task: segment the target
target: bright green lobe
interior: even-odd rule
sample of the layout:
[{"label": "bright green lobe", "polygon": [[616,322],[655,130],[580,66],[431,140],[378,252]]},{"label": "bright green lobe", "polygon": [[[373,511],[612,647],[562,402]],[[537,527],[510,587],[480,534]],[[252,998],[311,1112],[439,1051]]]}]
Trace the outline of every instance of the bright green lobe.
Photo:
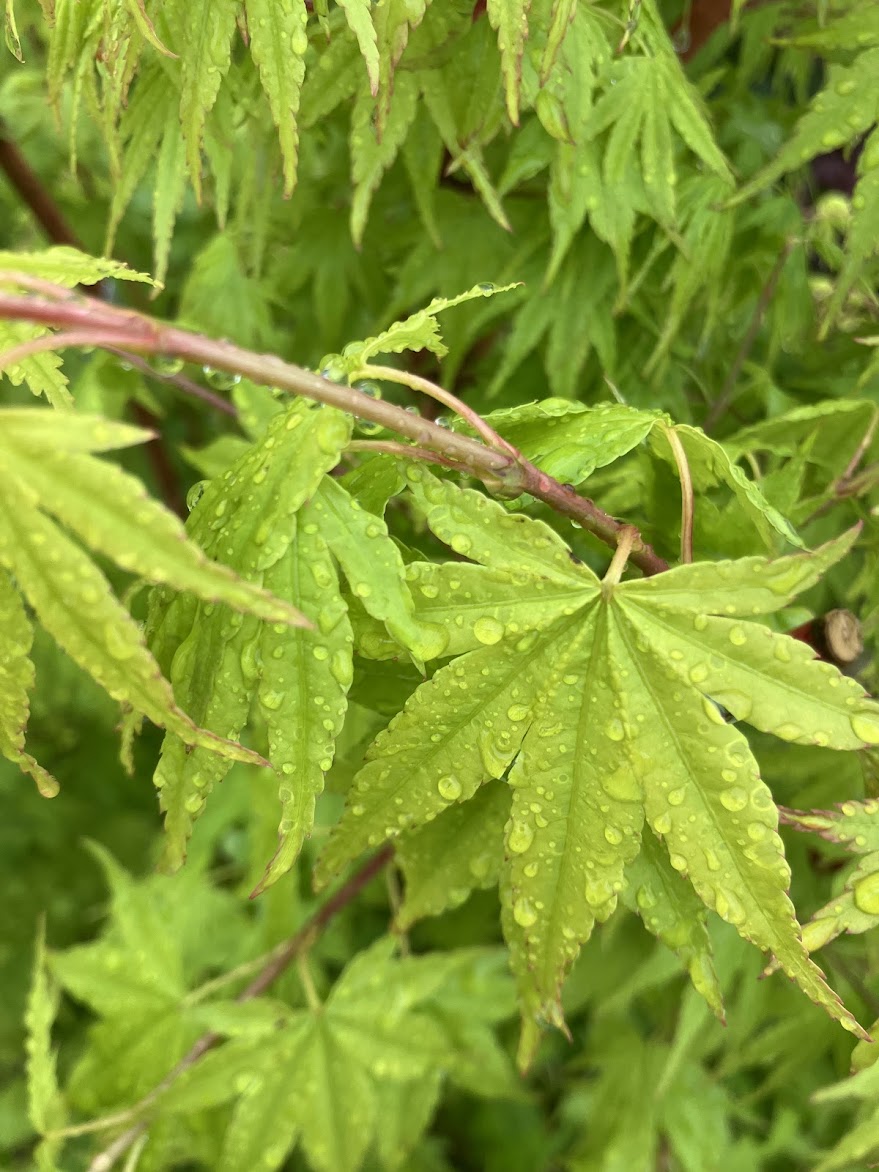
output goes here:
[{"label": "bright green lobe", "polygon": [[[306,621],[299,611],[238,577],[226,567],[209,561],[188,538],[181,522],[163,506],[150,498],[141,482],[111,464],[84,454],[53,451],[44,440],[40,446],[5,450],[9,470],[35,494],[41,505],[76,532],[88,545],[112,558],[122,568],[152,581],[189,591],[210,602],[224,602],[236,609],[252,612],[265,620],[303,625]],[[137,539],[132,539],[131,524],[137,524]]]},{"label": "bright green lobe", "polygon": [[251,53],[258,67],[262,84],[269,101],[274,121],[278,129],[284,167],[284,193],[289,197],[295,185],[298,150],[298,132],[296,119],[305,71],[304,57],[308,44],[306,28],[308,14],[304,0],[247,0],[246,6]]},{"label": "bright green lobe", "polygon": [[180,48],[183,65],[182,87],[180,93],[180,116],[187,145],[187,159],[194,190],[199,198],[201,194],[201,147],[205,121],[216,100],[224,77],[230,67],[238,6],[234,0],[194,0],[185,10],[185,45]]},{"label": "bright green lobe", "polygon": [[[288,867],[310,825],[314,796],[323,785],[312,761],[305,773],[296,774],[296,761],[301,753],[332,763],[325,734],[336,729],[341,715],[338,680],[323,695],[328,708],[319,713],[323,738],[317,738],[315,726],[308,725],[305,745],[290,750],[300,734],[298,725],[283,725],[284,714],[306,720],[302,699],[303,677],[295,663],[302,647],[308,646],[314,660],[350,680],[350,668],[341,660],[342,647],[330,649],[321,626],[322,608],[331,607],[338,588],[321,541],[312,543],[311,585],[295,581],[301,562],[292,546],[298,532],[298,512],[336,462],[350,431],[350,420],[339,412],[295,402],[286,412],[273,418],[262,440],[250,447],[230,469],[207,486],[191,512],[187,528],[207,552],[228,562],[242,577],[259,582],[275,581],[289,598],[300,593],[316,608],[314,643],[299,642],[296,630],[280,624],[262,628],[254,617],[243,620],[223,606],[195,605],[190,597],[169,598],[167,591],[153,592],[147,629],[158,659],[169,671],[181,702],[200,712],[206,726],[236,737],[244,727],[255,695],[267,714],[273,765],[279,769],[282,803],[282,855],[269,866],[273,879]],[[188,753],[174,737],[168,736],[156,776],[168,830],[165,864],[172,869],[182,862],[193,823],[214,784],[221,780],[227,768],[196,753]],[[318,531],[314,516],[303,524],[303,541],[311,538],[305,527]]]},{"label": "bright green lobe", "polygon": [[523,652],[510,646],[488,647],[455,660],[418,689],[368,751],[366,763],[352,783],[345,812],[319,860],[315,874],[316,883],[323,884],[366,849],[430,821],[452,804],[468,799],[485,779],[503,776],[521,742],[533,701],[533,684],[524,674],[527,665],[541,661],[531,642]]},{"label": "bright green lobe", "polygon": [[0,753],[31,776],[44,796],[51,797],[58,792],[58,782],[25,751],[25,729],[29,715],[29,694],[34,684],[34,667],[30,657],[33,633],[20,597],[7,574],[0,569]]},{"label": "bright green lobe", "polygon": [[812,998],[853,1033],[864,1032],[825,983],[821,972],[808,958],[787,892],[790,873],[777,832],[777,812],[771,793],[762,780],[745,738],[682,682],[673,668],[664,663],[644,633],[623,627],[624,637],[636,674],[627,691],[632,765],[644,789],[646,817],[654,833],[666,844],[672,867],[688,877],[703,901],[747,939],[776,956],[782,968]]},{"label": "bright green lobe", "polygon": [[12,571],[42,624],[64,650],[116,700],[129,704],[159,726],[175,731],[186,744],[203,746],[238,760],[260,760],[252,753],[196,726],[177,705],[171,689],[146,647],[138,626],[112,594],[106,579],[83,552],[9,484],[5,489],[7,511],[0,515],[0,562]]},{"label": "bright green lobe", "polygon": [[507,110],[510,120],[517,126],[519,119],[519,90],[521,82],[521,63],[528,31],[527,13],[530,6],[530,0],[488,0],[487,11],[492,26],[497,32],[505,85]]},{"label": "bright green lobe", "polygon": [[519,1052],[520,1066],[528,1066],[540,1036],[535,1024],[542,1020],[563,1027],[559,993],[565,975],[597,921],[608,919],[625,884],[624,867],[638,853],[643,812],[640,790],[628,767],[624,743],[627,733],[621,696],[622,680],[611,666],[617,638],[612,628],[614,615],[602,606],[583,613],[571,622],[560,624],[544,694],[509,777],[514,798],[506,833],[506,866],[502,880],[503,922],[523,1002],[523,1029]]},{"label": "bright green lobe", "polygon": [[312,522],[320,527],[331,550],[343,569],[351,590],[371,616],[384,622],[389,633],[420,659],[432,659],[444,652],[447,639],[441,627],[418,623],[413,602],[405,581],[402,557],[390,537],[385,520],[366,511],[334,480],[325,478],[311,506]]},{"label": "bright green lobe", "polygon": [[281,817],[278,849],[258,890],[272,882],[292,865],[314,821],[315,798],[323,791],[324,775],[332,765],[336,738],[341,730],[347,708],[347,692],[352,680],[352,635],[346,607],[340,594],[335,567],[324,539],[308,508],[301,516],[287,554],[267,572],[266,582],[274,593],[305,607],[314,618],[315,629],[293,633],[266,625],[259,635],[259,656],[264,669],[256,697],[269,735],[269,756],[278,777]]}]

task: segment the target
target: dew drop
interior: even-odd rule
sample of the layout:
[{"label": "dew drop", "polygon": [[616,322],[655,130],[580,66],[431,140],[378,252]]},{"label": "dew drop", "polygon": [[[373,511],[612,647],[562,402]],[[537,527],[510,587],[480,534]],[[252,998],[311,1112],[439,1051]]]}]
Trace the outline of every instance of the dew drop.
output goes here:
[{"label": "dew drop", "polygon": [[537,920],[537,913],[531,901],[525,897],[521,897],[513,902],[513,918],[520,927],[528,928],[534,925]]},{"label": "dew drop", "polygon": [[459,780],[453,775],[447,775],[440,778],[437,784],[437,788],[440,795],[445,801],[455,801],[461,796],[462,790],[462,786]]},{"label": "dew drop", "polygon": [[607,737],[613,741],[620,742],[624,740],[625,736],[625,730],[621,721],[617,719],[613,719],[606,725],[604,730]]},{"label": "dew drop", "polygon": [[495,618],[488,616],[482,616],[474,622],[473,633],[477,640],[484,645],[493,645],[500,641],[504,633],[503,625]]},{"label": "dew drop", "polygon": [[636,901],[640,910],[649,910],[656,906],[657,902],[657,897],[652,889],[645,885],[640,887],[636,895]]},{"label": "dew drop", "polygon": [[743,646],[747,641],[747,635],[743,628],[737,625],[732,627],[729,631],[728,634],[729,641],[735,646]]},{"label": "dew drop", "polygon": [[869,915],[879,915],[879,872],[874,872],[855,884],[854,889],[854,900],[859,909]]},{"label": "dew drop", "polygon": [[509,720],[515,723],[525,720],[529,714],[530,710],[529,706],[518,704],[520,705],[512,705],[507,711],[507,716]]},{"label": "dew drop", "polygon": [[259,699],[263,706],[273,711],[278,710],[283,702],[285,693],[272,690],[259,692]]},{"label": "dew drop", "polygon": [[803,736],[803,731],[798,725],[788,722],[780,725],[772,730],[776,736],[783,740],[794,741]]},{"label": "dew drop", "polygon": [[607,842],[612,845],[619,845],[623,840],[623,834],[616,826],[609,825],[604,828],[604,836]]},{"label": "dew drop", "polygon": [[515,854],[521,854],[526,852],[532,844],[534,839],[534,831],[530,823],[514,821],[508,836],[507,843],[509,850]]},{"label": "dew drop", "polygon": [[666,835],[672,830],[672,821],[671,817],[667,812],[663,812],[656,817],[653,821],[653,828],[658,835]]},{"label": "dew drop", "polygon": [[853,733],[863,742],[873,745],[879,744],[879,717],[870,712],[860,712],[852,715],[850,719]]},{"label": "dew drop", "polygon": [[722,791],[719,799],[724,808],[730,812],[738,812],[744,809],[748,802],[748,796],[746,791],[739,787],[732,787],[732,788]]},{"label": "dew drop", "polygon": [[686,792],[684,788],[679,788],[670,791],[667,796],[667,800],[669,805],[677,807],[683,803],[686,795]]}]

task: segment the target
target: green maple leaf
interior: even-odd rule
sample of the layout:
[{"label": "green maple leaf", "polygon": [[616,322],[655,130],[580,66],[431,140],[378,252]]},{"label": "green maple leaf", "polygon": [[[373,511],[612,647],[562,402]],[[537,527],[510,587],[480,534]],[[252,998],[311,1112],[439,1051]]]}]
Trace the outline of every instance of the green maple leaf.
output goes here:
[{"label": "green maple leaf", "polygon": [[[315,799],[332,764],[335,740],[343,724],[353,671],[351,627],[336,568],[340,566],[359,605],[392,637],[423,659],[441,653],[447,639],[442,629],[418,623],[404,577],[404,565],[382,519],[364,510],[328,473],[336,464],[351,431],[351,419],[340,412],[299,402],[271,418],[266,433],[217,479],[209,483],[192,509],[187,528],[202,547],[313,618],[314,627],[293,635],[287,626],[240,620],[224,608],[159,591],[153,594],[147,628],[151,647],[173,683],[177,695],[204,727],[238,737],[255,703],[267,731],[269,759],[277,774],[281,811],[278,852],[266,871],[265,883],[271,882],[290,867],[313,823]],[[155,776],[167,828],[165,863],[173,868],[182,862],[193,822],[202,810],[210,790],[227,772],[226,766],[203,751],[190,751],[179,735],[167,735]]]},{"label": "green maple leaf", "polygon": [[[508,1015],[512,1007],[507,984],[498,970],[498,954],[474,949],[427,957],[394,958],[395,942],[386,937],[358,955],[347,967],[324,1004],[293,1012],[256,1014],[249,1030],[236,1037],[182,1076],[160,1107],[173,1116],[238,1098],[225,1136],[219,1167],[225,1172],[256,1165],[272,1170],[280,1166],[295,1143],[300,1142],[311,1165],[320,1172],[355,1172],[373,1142],[384,1152],[411,1145],[429,1121],[441,1080],[447,1076],[465,1085],[476,1081],[480,1068],[485,1074],[482,1094],[515,1093],[510,1068],[488,1027]],[[420,1088],[415,1119],[405,1129],[400,1116]],[[391,1135],[382,1135],[385,1106],[396,1122]],[[225,1033],[222,1016],[214,1022]]]},{"label": "green maple leaf", "polygon": [[70,1076],[69,1095],[79,1109],[95,1112],[136,1100],[152,1090],[210,1024],[199,998],[191,995],[198,982],[229,961],[237,940],[246,938],[246,925],[232,896],[211,887],[195,868],[173,883],[161,875],[135,881],[101,846],[89,844],[111,889],[110,919],[101,939],[52,954],[48,962],[51,974],[71,997],[88,1006],[99,1019],[90,1031],[88,1043]]},{"label": "green maple leaf", "polygon": [[[102,280],[115,279],[152,283],[151,277],[129,268],[121,262],[104,258],[94,258],[70,246],[56,246],[36,253],[0,251],[0,284],[16,286],[16,276],[34,277],[71,289],[80,284],[90,285]],[[68,409],[73,405],[67,379],[62,370],[62,358],[56,353],[49,351],[30,355],[19,362],[0,369],[15,386],[25,383],[35,396],[43,395],[55,407]],[[47,328],[23,322],[1,322],[0,327],[0,353],[29,340],[45,336],[49,333]]]},{"label": "green maple leaf", "polygon": [[298,151],[298,131],[296,118],[298,113],[301,89],[305,74],[304,55],[308,45],[306,29],[308,14],[304,0],[291,4],[286,0],[247,0],[246,6],[251,52],[259,70],[262,83],[269,101],[274,121],[278,129],[284,168],[284,193],[289,197],[295,185]]},{"label": "green maple leaf", "polygon": [[447,627],[453,660],[418,689],[373,745],[351,787],[345,812],[317,865],[320,883],[370,847],[430,822],[455,804],[466,802],[488,778],[506,778],[513,795],[501,884],[504,928],[521,991],[524,1025],[521,1058],[526,1062],[536,1046],[538,1021],[563,1024],[558,993],[565,973],[595,924],[609,917],[626,885],[626,871],[639,852],[644,820],[662,841],[672,868],[688,878],[702,902],[778,961],[809,995],[856,1033],[860,1030],[808,958],[787,893],[789,871],[777,831],[777,810],[742,732],[723,721],[716,704],[761,730],[798,743],[853,750],[879,741],[879,709],[857,684],[812,657],[810,649],[753,621],[754,616],[779,609],[848,551],[855,535],[847,535],[812,555],[683,566],[651,579],[603,583],[586,567],[575,562],[561,539],[544,525],[504,511],[500,504],[412,468],[408,474],[413,498],[436,536],[474,564],[408,567],[421,617]]},{"label": "green maple leaf", "polygon": [[679,63],[672,53],[659,53],[649,57],[626,57],[610,66],[609,77],[614,83],[596,103],[589,124],[590,138],[608,130],[603,160],[603,170],[607,183],[623,181],[636,143],[640,146],[641,173],[644,185],[653,205],[652,213],[661,224],[670,225],[675,221],[677,171],[674,152],[673,130],[710,170],[727,181],[732,177],[729,168],[712,135],[696,92],[683,76]]},{"label": "green maple leaf", "polygon": [[201,745],[207,753],[222,752],[232,759],[254,760],[256,755],[197,726],[181,708],[144,641],[140,628],[113,594],[103,573],[56,520],[90,547],[128,571],[214,605],[223,602],[241,612],[284,625],[306,622],[294,607],[210,560],[187,538],[181,521],[148,495],[142,483],[114,465],[95,458],[92,454],[149,440],[149,432],[95,417],[37,409],[5,409],[2,413],[0,496],[0,564],[11,576],[2,575],[3,623],[7,647],[18,654],[2,658],[2,752],[33,774],[45,793],[55,792],[55,783],[22,749],[28,711],[27,696],[33,682],[33,666],[27,658],[31,640],[30,625],[17,594],[19,590],[56,642],[118,701],[176,733],[187,746]]},{"label": "green maple leaf", "polygon": [[[675,434],[683,450],[697,497],[723,483],[733,494],[737,507],[753,525],[770,548],[779,535],[802,549],[802,541],[786,518],[766,499],[759,485],[747,477],[735,460],[741,449],[729,450],[694,426],[672,425],[664,414],[616,404],[604,404],[592,407],[551,398],[545,401],[492,412],[484,418],[503,436],[543,470],[558,479],[580,485],[596,470],[634,450],[646,439],[654,456],[676,467],[670,436]],[[470,430],[463,422],[455,424],[457,430]]]}]

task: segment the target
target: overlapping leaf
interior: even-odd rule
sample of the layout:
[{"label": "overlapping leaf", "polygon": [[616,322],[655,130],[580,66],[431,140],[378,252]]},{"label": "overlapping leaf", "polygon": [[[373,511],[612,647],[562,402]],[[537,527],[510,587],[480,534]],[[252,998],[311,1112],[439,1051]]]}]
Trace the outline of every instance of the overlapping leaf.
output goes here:
[{"label": "overlapping leaf", "polygon": [[[777,812],[743,734],[722,719],[717,704],[758,728],[787,740],[852,750],[879,741],[879,710],[854,682],[812,658],[809,648],[752,621],[754,616],[779,609],[846,553],[854,537],[850,534],[812,555],[683,566],[655,578],[613,585],[572,560],[562,540],[545,527],[414,468],[409,471],[410,491],[435,535],[474,564],[412,565],[409,571],[421,618],[446,627],[456,658],[420,687],[369,749],[367,763],[353,782],[344,816],[318,863],[318,880],[327,878],[367,848],[420,827],[473,796],[487,779],[506,777],[513,794],[501,884],[505,929],[523,1001],[523,1061],[533,1052],[540,1019],[562,1024],[558,993],[565,973],[595,923],[609,916],[626,884],[626,870],[639,853],[643,820],[662,841],[672,869],[686,875],[702,902],[778,961],[806,992],[851,1029],[859,1030],[808,959],[786,892],[790,875],[776,830]],[[460,882],[457,859],[449,883]]]},{"label": "overlapping leaf", "polygon": [[48,963],[53,976],[70,996],[87,1006],[99,1019],[90,1032],[89,1042],[72,1072],[69,1084],[71,1097],[79,1109],[97,1113],[122,1102],[131,1102],[151,1091],[208,1025],[205,1006],[189,993],[219,967],[236,958],[246,934],[246,920],[231,894],[215,889],[193,868],[173,882],[156,874],[136,882],[102,847],[91,846],[104,873],[111,893],[109,921],[100,939],[53,954]]},{"label": "overlapping leaf", "polygon": [[[36,253],[0,251],[0,283],[15,287],[17,275],[35,278],[68,288],[80,285],[93,285],[102,280],[113,279],[151,283],[151,277],[131,269],[121,262],[104,258],[93,258],[69,246],[56,246]],[[44,395],[54,407],[70,407],[72,403],[67,379],[62,370],[62,359],[52,351],[29,356],[11,366],[0,366],[0,374],[5,375],[16,386],[25,383],[35,396]],[[49,332],[46,328],[22,322],[0,322],[0,360],[5,351],[31,339],[41,337]]]},{"label": "overlapping leaf", "polygon": [[197,726],[179,706],[133,619],[112,593],[105,576],[77,543],[54,522],[52,515],[91,548],[147,580],[209,600],[284,626],[307,621],[294,607],[210,560],[188,539],[180,521],[147,494],[140,481],[91,453],[140,443],[151,437],[140,429],[92,417],[34,409],[5,409],[2,414],[0,497],[0,563],[13,577],[3,577],[3,616],[7,646],[17,654],[6,660],[3,675],[3,751],[33,774],[45,792],[53,792],[53,782],[22,749],[33,669],[28,659],[31,629],[15,589],[20,590],[39,620],[60,645],[116,699],[177,734],[186,746],[201,745],[206,752],[224,752],[232,759],[253,759],[255,755]]},{"label": "overlapping leaf", "polygon": [[[386,937],[356,957],[338,980],[324,1005],[300,1011],[254,1017],[252,1027],[184,1074],[161,1107],[172,1116],[237,1098],[224,1140],[220,1168],[225,1172],[259,1164],[269,1170],[280,1166],[296,1142],[301,1144],[311,1166],[321,1172],[356,1172],[370,1146],[410,1147],[429,1121],[441,1081],[449,1078],[471,1088],[479,1071],[481,1095],[513,1094],[516,1083],[489,1026],[508,1015],[512,1006],[495,953],[462,950],[453,955],[394,959],[394,942]],[[383,1107],[394,1117],[406,1109],[418,1087],[430,1092],[416,1113],[417,1124],[383,1136]]]},{"label": "overlapping leaf", "polygon": [[[352,674],[352,634],[336,566],[340,565],[359,604],[417,656],[429,659],[444,650],[444,631],[418,623],[404,578],[403,563],[382,519],[364,511],[336,481],[324,475],[334,467],[350,434],[351,420],[340,412],[299,402],[272,419],[264,436],[227,471],[205,487],[189,518],[189,530],[202,546],[236,568],[245,579],[262,583],[280,597],[313,616],[314,629],[293,632],[285,626],[243,622],[225,609],[160,592],[153,596],[148,624],[151,647],[173,682],[177,695],[204,727],[236,738],[247,723],[254,699],[267,731],[269,758],[278,775],[281,812],[279,851],[266,873],[267,883],[289,868],[312,824],[315,798],[332,763],[335,739],[342,726]],[[228,771],[222,762],[199,750],[189,751],[181,737],[168,734],[155,777],[166,818],[166,862],[172,867],[182,862],[191,827],[213,785]]]},{"label": "overlapping leaf", "polygon": [[[595,407],[553,399],[494,412],[485,417],[490,424],[543,470],[561,481],[579,484],[597,469],[612,463],[647,440],[654,455],[676,467],[669,436],[672,430],[682,446],[695,492],[700,495],[723,483],[733,494],[738,507],[770,547],[779,535],[792,544],[802,547],[802,541],[788,521],[767,501],[758,484],[750,480],[734,461],[733,454],[698,428],[685,425],[671,426],[663,413],[607,403]],[[455,427],[466,431],[468,424],[457,423]]]},{"label": "overlapping leaf", "polygon": [[829,841],[838,843],[851,853],[863,857],[846,873],[844,885],[837,895],[815,913],[804,927],[804,940],[811,951],[817,950],[843,933],[859,934],[879,925],[879,800],[869,799],[862,802],[848,800],[834,810],[805,812],[782,810],[782,821],[801,831],[816,832]]}]

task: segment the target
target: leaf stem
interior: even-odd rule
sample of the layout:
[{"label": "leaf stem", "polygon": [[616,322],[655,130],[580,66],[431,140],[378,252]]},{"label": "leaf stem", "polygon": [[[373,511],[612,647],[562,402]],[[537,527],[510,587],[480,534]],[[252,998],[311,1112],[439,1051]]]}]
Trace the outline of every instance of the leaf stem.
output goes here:
[{"label": "leaf stem", "polygon": [[633,543],[637,535],[637,531],[632,527],[626,526],[621,534],[619,543],[606,573],[602,581],[603,586],[612,587],[619,583],[633,547]]},{"label": "leaf stem", "polygon": [[[252,1000],[264,993],[285,970],[305,952],[333,919],[358,896],[363,889],[388,864],[393,854],[392,846],[388,843],[360,867],[339,889],[324,902],[294,935],[277,949],[260,973],[235,999],[240,1002]],[[212,1031],[203,1035],[152,1091],[126,1113],[128,1118],[136,1118],[148,1110],[175,1083],[177,1079],[224,1039],[222,1035]],[[139,1118],[91,1161],[87,1172],[110,1172],[117,1162],[148,1129],[150,1121]]]},{"label": "leaf stem", "polygon": [[308,951],[302,951],[296,959],[296,965],[301,985],[305,994],[307,1005],[312,1012],[317,1013],[322,1009],[322,1003],[316,989],[308,961]]},{"label": "leaf stem", "polygon": [[417,392],[424,394],[448,407],[462,418],[467,421],[488,446],[517,458],[519,454],[516,448],[502,437],[474,410],[455,395],[422,376],[392,367],[376,365],[366,365],[353,375],[351,379],[372,378],[404,385]]},{"label": "leaf stem", "polygon": [[681,487],[681,562],[687,564],[692,562],[693,554],[694,497],[692,479],[686,454],[677,431],[674,427],[669,427],[666,433],[678,470]]},{"label": "leaf stem", "polygon": [[0,290],[0,318],[24,320],[57,328],[65,332],[84,329],[113,342],[101,341],[104,348],[132,350],[148,354],[171,355],[199,365],[243,375],[256,383],[274,387],[318,401],[394,431],[436,455],[455,462],[489,488],[511,498],[526,492],[589,531],[615,549],[625,527],[630,530],[631,561],[647,575],[665,571],[668,565],[639,534],[530,463],[514,449],[502,452],[469,436],[453,432],[385,400],[373,399],[346,385],[338,384],[272,355],[255,353],[224,340],[216,340],[89,297],[56,300]]}]

